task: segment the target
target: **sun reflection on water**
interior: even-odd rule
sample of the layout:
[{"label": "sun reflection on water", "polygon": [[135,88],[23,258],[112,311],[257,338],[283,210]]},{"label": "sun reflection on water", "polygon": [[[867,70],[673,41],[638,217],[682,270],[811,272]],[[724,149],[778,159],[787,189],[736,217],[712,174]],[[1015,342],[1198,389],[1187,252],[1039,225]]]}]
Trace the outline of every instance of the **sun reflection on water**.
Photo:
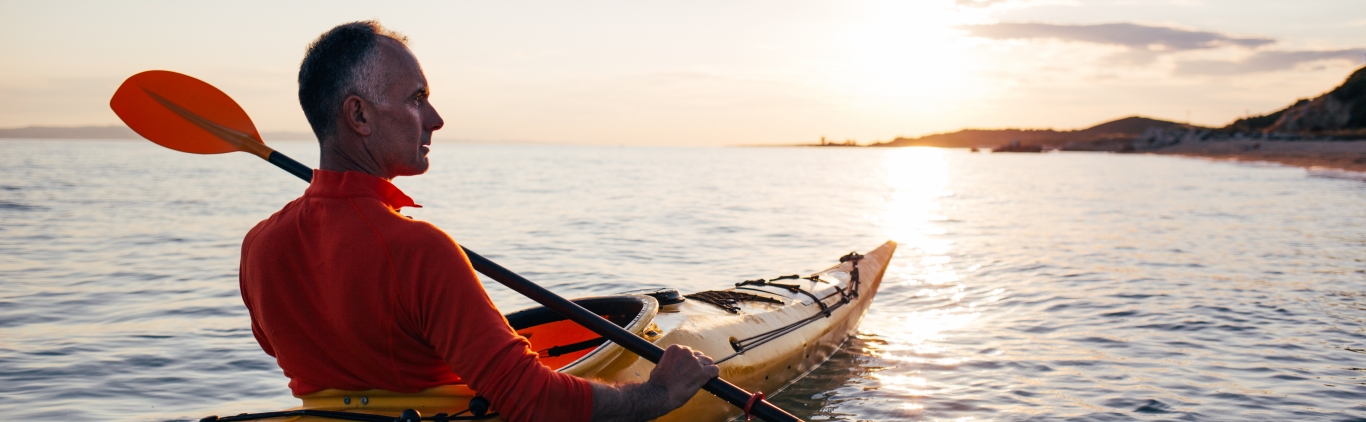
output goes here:
[{"label": "sun reflection on water", "polygon": [[[900,296],[914,302],[911,312],[895,312],[867,326],[886,342],[872,345],[865,352],[901,369],[893,372],[874,372],[868,375],[879,387],[914,397],[927,397],[945,394],[945,390],[923,374],[921,368],[952,368],[971,360],[942,347],[952,331],[967,329],[980,315],[976,304],[992,302],[1005,294],[1001,289],[968,299],[970,290],[951,254],[953,242],[945,238],[947,231],[943,226],[949,219],[945,214],[944,201],[955,194],[949,189],[951,151],[937,148],[902,148],[887,153],[883,161],[887,189],[883,213],[875,219],[888,236],[899,243],[898,257],[889,268],[884,287],[905,291]],[[912,402],[900,409],[908,413],[918,413],[924,405]]]},{"label": "sun reflection on water", "polygon": [[949,258],[942,255],[949,247],[949,241],[933,237],[946,232],[933,223],[947,219],[941,213],[939,199],[953,194],[947,190],[948,176],[948,162],[945,150],[936,148],[912,147],[895,149],[886,154],[884,160],[885,182],[889,190],[886,199],[886,207],[877,222],[884,227],[889,237],[900,244],[901,255],[910,250],[926,252],[921,264],[940,265],[948,263]]}]

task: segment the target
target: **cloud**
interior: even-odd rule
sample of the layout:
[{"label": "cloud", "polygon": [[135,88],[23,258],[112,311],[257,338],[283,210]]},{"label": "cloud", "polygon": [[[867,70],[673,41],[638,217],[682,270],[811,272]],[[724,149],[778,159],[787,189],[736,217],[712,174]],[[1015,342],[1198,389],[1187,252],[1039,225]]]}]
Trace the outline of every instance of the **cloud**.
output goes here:
[{"label": "cloud", "polygon": [[1122,46],[1133,49],[1165,51],[1179,51],[1234,46],[1253,48],[1272,43],[1274,39],[1257,37],[1234,37],[1214,32],[1200,31],[1125,23],[1086,25],[1064,25],[1037,23],[998,23],[994,24],[959,26],[974,36],[995,39],[1050,39]]},{"label": "cloud", "polygon": [[1289,70],[1300,64],[1305,63],[1332,60],[1351,60],[1359,64],[1366,55],[1366,48],[1351,48],[1353,49],[1292,51],[1260,51],[1241,61],[1226,61],[1200,60],[1182,61],[1177,64],[1176,73],[1183,75],[1226,75]]},{"label": "cloud", "polygon": [[[995,24],[959,26],[973,36],[992,39],[1049,39],[1119,46],[1129,49],[1107,58],[1108,65],[1141,65],[1153,63],[1159,56],[1186,51],[1233,47],[1254,49],[1274,43],[1275,39],[1260,37],[1237,37],[1210,31],[1200,31],[1126,23],[1086,25],[1067,25],[1036,23],[999,23]],[[1260,50],[1241,60],[1178,60],[1174,72],[1179,75],[1230,75],[1288,70],[1305,63],[1338,60],[1350,60],[1360,64],[1366,56],[1366,47],[1330,50]],[[1006,1],[1002,0],[956,0],[961,4]]]}]

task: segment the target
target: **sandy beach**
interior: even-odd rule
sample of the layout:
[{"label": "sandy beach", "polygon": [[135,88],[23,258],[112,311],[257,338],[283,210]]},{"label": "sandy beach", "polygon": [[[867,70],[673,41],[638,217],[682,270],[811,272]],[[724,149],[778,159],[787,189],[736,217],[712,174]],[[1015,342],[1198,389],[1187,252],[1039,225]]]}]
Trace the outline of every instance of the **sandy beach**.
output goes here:
[{"label": "sandy beach", "polygon": [[1191,143],[1185,142],[1180,144],[1151,151],[1153,153],[1250,162],[1269,162],[1308,168],[1323,168],[1362,172],[1366,172],[1366,140],[1358,141],[1218,141]]}]

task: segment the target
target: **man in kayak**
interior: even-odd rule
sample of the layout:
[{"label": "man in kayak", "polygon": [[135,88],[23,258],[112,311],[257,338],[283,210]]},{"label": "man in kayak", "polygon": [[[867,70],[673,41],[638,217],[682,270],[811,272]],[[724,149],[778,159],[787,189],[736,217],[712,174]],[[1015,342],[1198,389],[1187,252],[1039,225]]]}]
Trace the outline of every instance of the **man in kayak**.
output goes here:
[{"label": "man in kayak", "polygon": [[355,22],[334,27],[309,46],[299,72],[299,98],[310,125],[321,143],[321,164],[304,195],[254,227],[243,240],[240,274],[241,293],[252,320],[252,332],[266,353],[276,357],[294,395],[303,396],[325,389],[359,390],[378,389],[409,393],[462,382],[490,400],[502,418],[510,420],[616,421],[654,419],[684,404],[719,370],[709,357],[683,346],[669,347],[645,383],[606,385],[559,373],[541,364],[526,339],[517,335],[492,303],[459,246],[438,227],[400,215],[399,208],[419,206],[390,182],[394,177],[424,174],[430,165],[427,158],[432,132],[443,127],[443,120],[428,101],[429,89],[420,65],[406,45],[406,38],[371,22]]}]

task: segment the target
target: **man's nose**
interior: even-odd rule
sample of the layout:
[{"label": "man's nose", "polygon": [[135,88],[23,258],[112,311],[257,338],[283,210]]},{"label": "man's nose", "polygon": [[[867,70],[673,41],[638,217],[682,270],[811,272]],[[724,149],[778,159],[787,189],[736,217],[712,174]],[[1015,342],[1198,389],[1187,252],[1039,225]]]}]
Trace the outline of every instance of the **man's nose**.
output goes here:
[{"label": "man's nose", "polygon": [[444,125],[444,121],[437,111],[429,103],[424,118],[427,124],[426,129],[433,131],[441,129]]}]

